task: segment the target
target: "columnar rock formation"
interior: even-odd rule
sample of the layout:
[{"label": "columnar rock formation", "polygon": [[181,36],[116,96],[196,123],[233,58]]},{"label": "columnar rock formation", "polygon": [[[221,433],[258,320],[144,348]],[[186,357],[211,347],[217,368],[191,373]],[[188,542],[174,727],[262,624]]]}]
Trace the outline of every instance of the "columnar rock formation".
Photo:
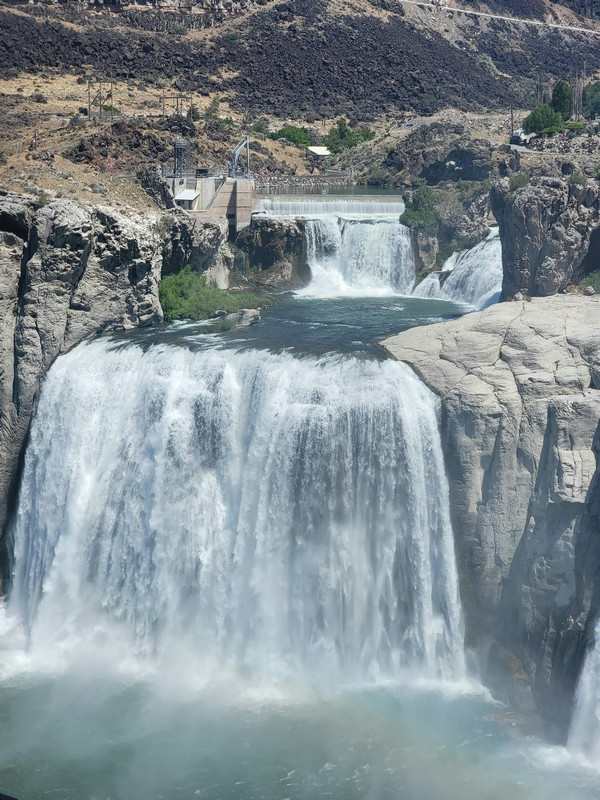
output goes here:
[{"label": "columnar rock formation", "polygon": [[541,178],[537,185],[530,185],[519,191],[511,192],[507,180],[499,182],[492,187],[491,198],[492,209],[499,223],[503,252],[503,298],[510,298],[519,291],[531,296],[547,296],[563,290],[570,284],[576,283],[588,273],[600,268],[600,189],[576,183],[569,184],[556,178]]},{"label": "columnar rock formation", "polygon": [[491,650],[494,672],[512,672],[518,681],[504,692],[523,706],[518,679],[526,676],[543,711],[563,725],[585,647],[588,616],[597,614],[600,564],[597,460],[600,434],[600,297],[563,296],[497,305],[455,321],[407,331],[383,342],[393,356],[410,364],[443,401],[443,437],[449,475],[454,530],[469,644],[478,645],[493,635],[498,642]]},{"label": "columnar rock formation", "polygon": [[151,221],[141,216],[124,216],[108,208],[96,207],[92,212],[66,200],[55,201],[37,210],[32,198],[1,192],[0,197],[0,304],[2,312],[0,330],[0,530],[4,534],[8,516],[15,498],[19,462],[40,381],[55,358],[85,338],[103,331],[147,325],[163,319],[158,294],[162,256],[162,242]]}]

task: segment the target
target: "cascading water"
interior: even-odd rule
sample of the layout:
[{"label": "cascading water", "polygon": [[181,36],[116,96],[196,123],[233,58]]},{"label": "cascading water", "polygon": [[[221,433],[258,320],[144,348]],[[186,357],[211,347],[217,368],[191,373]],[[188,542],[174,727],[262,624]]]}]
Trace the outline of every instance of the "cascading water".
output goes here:
[{"label": "cascading water", "polygon": [[93,643],[122,637],[152,658],[186,649],[199,672],[210,663],[268,678],[301,674],[362,680],[394,676],[417,667],[422,674],[454,676],[462,672],[462,628],[443,459],[438,432],[438,401],[407,367],[397,362],[334,356],[315,359],[255,350],[157,345],[148,348],[100,341],[80,346],[56,362],[45,380],[27,451],[15,535],[17,564],[9,611],[23,620],[33,653],[44,659],[89,637]]},{"label": "cascading water", "polygon": [[568,739],[568,748],[572,754],[596,766],[600,765],[600,622],[597,622],[594,634],[594,642],[586,656],[584,665],[577,688],[574,712]]},{"label": "cascading water", "polygon": [[471,249],[454,254],[446,263],[442,271],[430,274],[415,288],[413,295],[424,298],[445,299],[470,306],[478,311],[499,300],[502,286],[502,251],[498,228],[493,230],[486,239]]},{"label": "cascading water", "polygon": [[315,297],[372,296],[410,293],[415,280],[415,267],[409,228],[400,224],[399,219],[404,210],[404,203],[342,199],[329,200],[313,199],[290,200],[273,199],[264,201],[265,212],[269,217],[306,217],[307,258],[312,272],[311,284],[298,294]]}]

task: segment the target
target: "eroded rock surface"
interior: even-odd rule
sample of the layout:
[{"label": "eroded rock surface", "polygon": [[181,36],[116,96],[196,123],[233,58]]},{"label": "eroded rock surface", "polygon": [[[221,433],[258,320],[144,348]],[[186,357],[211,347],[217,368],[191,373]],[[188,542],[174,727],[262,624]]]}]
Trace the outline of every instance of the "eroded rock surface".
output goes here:
[{"label": "eroded rock surface", "polygon": [[586,274],[600,268],[600,192],[598,188],[577,183],[570,184],[556,178],[541,178],[538,184],[528,186],[519,191],[510,192],[508,181],[502,181],[492,186],[491,199],[492,209],[499,224],[503,251],[503,298],[509,298],[520,292],[532,296],[547,296],[563,290],[568,286],[581,280]]},{"label": "eroded rock surface", "polygon": [[394,357],[410,364],[429,386],[441,396],[443,404],[442,432],[450,483],[451,504],[468,642],[476,646],[494,637],[497,641],[491,657],[522,665],[542,712],[564,726],[585,647],[589,619],[597,614],[600,566],[598,480],[598,453],[600,441],[600,297],[560,296],[497,305],[459,320],[406,331],[382,343]]},{"label": "eroded rock surface", "polygon": [[0,305],[2,312],[0,332],[0,531],[4,532],[17,489],[18,466],[41,379],[56,357],[85,338],[103,331],[143,326],[163,320],[158,294],[162,256],[162,243],[152,219],[133,215],[125,216],[107,208],[86,209],[66,200],[57,200],[36,210],[33,199],[4,192],[0,194]]},{"label": "eroded rock surface", "polygon": [[252,268],[254,282],[267,288],[285,290],[300,288],[308,284],[311,278],[311,272],[307,261],[305,227],[304,221],[297,219],[284,219],[254,218],[251,227],[245,229],[238,235],[235,244],[248,258],[247,266]]}]

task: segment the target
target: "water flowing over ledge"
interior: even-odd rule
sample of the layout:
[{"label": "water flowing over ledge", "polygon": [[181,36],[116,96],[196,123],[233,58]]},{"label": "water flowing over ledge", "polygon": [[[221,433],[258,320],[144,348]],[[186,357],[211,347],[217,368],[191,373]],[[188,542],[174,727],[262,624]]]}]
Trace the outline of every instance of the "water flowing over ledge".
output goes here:
[{"label": "water flowing over ledge", "polygon": [[85,636],[133,640],[141,652],[160,654],[185,645],[198,665],[210,660],[266,677],[295,674],[334,675],[351,680],[392,678],[409,669],[436,677],[460,677],[463,671],[462,626],[443,460],[438,431],[438,400],[403,364],[353,358],[301,359],[254,350],[240,352],[212,347],[199,350],[162,345],[145,349],[98,341],[80,346],[54,364],[44,384],[27,452],[16,529],[16,575],[9,611],[20,616],[29,632],[32,650],[43,659]]},{"label": "water flowing over ledge", "polygon": [[501,293],[503,273],[502,268],[502,248],[498,230],[496,227],[485,240],[472,248],[452,255],[445,264],[442,271],[430,274],[414,289],[413,296],[435,299],[446,299],[459,303],[463,303],[475,309],[480,310],[498,301]]}]

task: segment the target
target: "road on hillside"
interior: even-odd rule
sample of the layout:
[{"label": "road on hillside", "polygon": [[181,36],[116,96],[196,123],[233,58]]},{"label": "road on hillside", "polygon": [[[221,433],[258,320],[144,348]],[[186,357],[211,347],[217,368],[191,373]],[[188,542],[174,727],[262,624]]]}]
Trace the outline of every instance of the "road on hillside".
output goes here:
[{"label": "road on hillside", "polygon": [[549,27],[567,31],[584,33],[593,35],[600,36],[600,30],[596,30],[589,28],[562,25],[558,23],[553,23],[541,21],[524,19],[507,16],[496,15],[491,13],[474,11],[440,4],[431,2],[423,2],[420,0],[399,0],[399,2],[438,10],[442,10],[486,18],[503,20],[515,23],[540,27]]}]

